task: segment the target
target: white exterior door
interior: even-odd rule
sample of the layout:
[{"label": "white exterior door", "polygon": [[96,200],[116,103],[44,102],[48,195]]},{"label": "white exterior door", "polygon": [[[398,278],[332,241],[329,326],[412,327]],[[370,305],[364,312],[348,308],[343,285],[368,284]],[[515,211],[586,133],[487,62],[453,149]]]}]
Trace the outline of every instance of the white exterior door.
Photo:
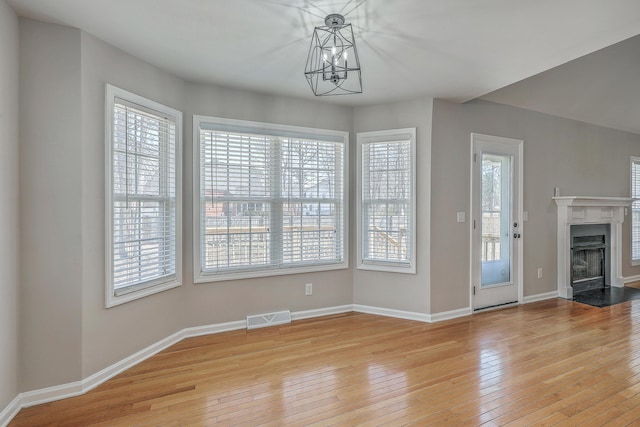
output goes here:
[{"label": "white exterior door", "polygon": [[471,291],[472,309],[479,310],[520,302],[522,298],[521,268],[522,264],[522,171],[523,141],[479,134],[471,134],[472,154],[472,172],[471,271]]}]

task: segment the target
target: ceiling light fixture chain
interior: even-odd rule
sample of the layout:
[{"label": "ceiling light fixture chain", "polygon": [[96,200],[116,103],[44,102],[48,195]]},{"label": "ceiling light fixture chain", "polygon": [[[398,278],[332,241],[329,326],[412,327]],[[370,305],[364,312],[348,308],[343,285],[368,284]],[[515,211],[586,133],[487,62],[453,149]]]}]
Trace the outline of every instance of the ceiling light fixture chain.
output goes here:
[{"label": "ceiling light fixture chain", "polygon": [[346,24],[344,16],[340,14],[329,14],[325,19],[325,26],[315,27],[305,69],[305,76],[313,92],[317,96],[352,94],[362,92],[362,84],[360,64],[351,24]]}]

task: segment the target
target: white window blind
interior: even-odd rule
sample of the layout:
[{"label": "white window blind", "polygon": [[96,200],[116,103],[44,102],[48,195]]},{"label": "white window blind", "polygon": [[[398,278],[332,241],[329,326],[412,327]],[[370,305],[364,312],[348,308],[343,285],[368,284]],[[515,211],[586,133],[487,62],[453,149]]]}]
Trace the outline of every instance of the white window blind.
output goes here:
[{"label": "white window blind", "polygon": [[164,111],[158,111],[156,104],[108,85],[108,103],[110,107],[110,125],[108,179],[108,240],[109,245],[107,305],[118,303],[120,297],[133,294],[120,300],[124,302],[138,296],[136,292],[147,290],[144,294],[148,294],[150,288],[179,284],[179,205],[178,128],[178,113],[160,105]]},{"label": "white window blind", "polygon": [[346,142],[344,133],[327,133],[323,131],[211,118],[196,118],[193,128],[198,130],[199,159],[198,222],[199,245],[196,249],[200,259],[195,271],[200,271],[200,281],[283,273],[298,268],[308,269],[317,266],[343,266],[345,262],[345,230],[344,175]]},{"label": "white window blind", "polygon": [[[631,242],[632,262],[636,264],[640,264],[640,201],[633,201],[631,208]],[[631,197],[640,199],[640,157],[632,157],[631,162]]]},{"label": "white window blind", "polygon": [[358,133],[358,139],[360,176],[359,177],[359,267],[402,272],[415,272],[413,261],[415,257],[415,160],[414,155],[415,129],[402,129],[390,131]]}]

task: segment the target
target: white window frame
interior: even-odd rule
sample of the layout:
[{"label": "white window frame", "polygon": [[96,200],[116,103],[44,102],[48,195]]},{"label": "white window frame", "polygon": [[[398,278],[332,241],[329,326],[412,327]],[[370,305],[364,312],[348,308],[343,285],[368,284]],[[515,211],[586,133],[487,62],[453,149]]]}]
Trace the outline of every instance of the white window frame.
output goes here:
[{"label": "white window frame", "polygon": [[630,209],[630,226],[629,230],[630,242],[630,257],[632,266],[636,266],[640,265],[640,253],[637,258],[634,258],[633,249],[634,244],[633,231],[633,222],[634,210],[640,211],[640,188],[638,194],[634,194],[634,166],[638,166],[638,173],[640,173],[640,157],[631,156],[630,161],[630,195],[633,200]]},{"label": "white window frame", "polygon": [[[251,121],[206,116],[194,115],[193,122],[193,255],[194,283],[202,283],[251,278],[345,269],[349,267],[349,191],[349,166],[349,132],[311,128]],[[342,152],[343,160],[342,182],[343,188],[342,207],[343,211],[342,224],[339,225],[342,230],[342,262],[315,263],[304,266],[271,266],[263,268],[240,269],[221,272],[205,272],[201,264],[202,256],[201,246],[202,238],[201,230],[200,169],[200,129],[202,124],[255,129],[256,133],[264,132],[275,133],[279,131],[290,134],[321,135],[341,139],[344,143]]]},{"label": "white window frame", "polygon": [[[107,84],[105,90],[105,307],[108,308],[181,286],[182,282],[182,112],[111,85]],[[116,98],[128,103],[139,105],[141,109],[156,113],[160,116],[172,117],[175,121],[175,195],[175,274],[168,278],[139,283],[116,291],[113,281],[113,267],[114,263],[113,250],[113,216],[114,197],[112,189],[113,157],[112,153],[114,108]]]},{"label": "white window frame", "polygon": [[[416,157],[416,128],[403,128],[398,129],[364,132],[357,133],[357,223],[356,231],[357,237],[357,269],[412,274],[416,274]],[[410,225],[411,229],[408,233],[410,240],[409,250],[410,256],[407,262],[401,262],[390,260],[365,260],[363,254],[364,249],[365,225],[363,207],[363,153],[364,145],[370,143],[391,141],[405,138],[410,136],[411,170],[410,178],[411,182],[410,199],[411,204],[410,211]]]}]

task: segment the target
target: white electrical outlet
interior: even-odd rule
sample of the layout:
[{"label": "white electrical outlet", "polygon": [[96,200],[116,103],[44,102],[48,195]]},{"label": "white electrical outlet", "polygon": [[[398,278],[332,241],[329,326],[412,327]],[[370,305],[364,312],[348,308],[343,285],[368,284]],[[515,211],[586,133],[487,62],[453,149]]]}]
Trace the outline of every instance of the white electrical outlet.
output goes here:
[{"label": "white electrical outlet", "polygon": [[542,268],[538,268],[537,273],[537,275],[538,279],[542,278]]},{"label": "white electrical outlet", "polygon": [[305,295],[312,295],[313,291],[313,284],[311,283],[307,283],[305,286]]},{"label": "white electrical outlet", "polygon": [[457,222],[461,223],[465,222],[465,212],[457,212]]}]

